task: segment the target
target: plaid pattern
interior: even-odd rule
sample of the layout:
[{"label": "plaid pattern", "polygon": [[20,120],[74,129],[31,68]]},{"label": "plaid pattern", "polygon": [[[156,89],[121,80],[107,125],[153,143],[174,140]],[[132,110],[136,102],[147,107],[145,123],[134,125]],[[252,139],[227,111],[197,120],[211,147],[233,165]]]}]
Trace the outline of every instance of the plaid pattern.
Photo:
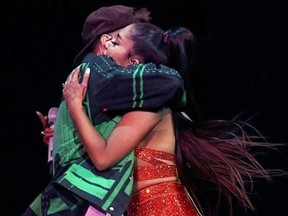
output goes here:
[{"label": "plaid pattern", "polygon": [[89,101],[92,121],[96,125],[104,121],[109,121],[113,115],[125,112],[129,110],[157,110],[163,108],[164,106],[175,107],[183,107],[186,103],[186,98],[183,81],[180,75],[175,70],[162,65],[157,66],[151,63],[147,64],[132,65],[127,68],[120,67],[110,58],[106,56],[97,56],[93,54],[88,54],[84,60],[83,68],[88,67],[91,69],[88,88]]}]

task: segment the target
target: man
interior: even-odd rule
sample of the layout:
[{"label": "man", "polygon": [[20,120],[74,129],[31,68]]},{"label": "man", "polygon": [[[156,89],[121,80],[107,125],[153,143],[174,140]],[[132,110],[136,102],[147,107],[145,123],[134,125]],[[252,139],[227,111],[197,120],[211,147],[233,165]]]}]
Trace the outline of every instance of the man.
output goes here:
[{"label": "man", "polygon": [[[129,7],[122,5],[112,5],[114,6],[102,7],[92,12],[86,19],[83,26],[82,34],[82,38],[84,45],[83,49],[78,53],[73,62],[74,65],[77,66],[82,62],[82,60],[88,52],[92,52],[99,39],[102,34],[106,33],[110,33],[116,30],[124,27],[132,23],[137,22],[150,22],[151,18],[150,13],[146,8],[141,8],[135,11],[135,8]],[[36,112],[43,126],[44,131],[40,134],[44,135],[43,140],[44,143],[48,144],[49,138],[53,136],[53,129],[48,127],[48,117],[43,115],[41,112],[37,111]]]},{"label": "man", "polygon": [[[55,146],[53,151],[54,177],[45,190],[37,198],[24,215],[58,214],[65,215],[84,215],[89,204],[95,204],[104,211],[114,215],[121,215],[125,210],[129,202],[133,184],[132,171],[134,161],[133,152],[123,159],[114,169],[110,169],[104,172],[98,172],[89,159],[75,132],[74,126],[71,120],[67,120],[69,115],[64,103],[61,103],[60,108],[55,127]],[[136,14],[132,8],[117,5],[98,9],[88,16],[85,22],[82,34],[83,41],[87,44],[81,51],[75,59],[75,64],[79,64],[82,59],[90,50],[99,55],[104,49],[98,39],[101,34],[107,42],[113,45],[113,39],[117,33],[117,29],[124,27],[132,23],[142,21],[147,21],[147,10],[142,10],[142,14],[141,19],[136,18]],[[93,111],[95,101],[90,100],[86,107],[88,112],[92,110],[91,120],[95,126],[103,136],[107,138],[121,117],[105,112]],[[162,94],[155,94],[159,96],[166,95],[162,101],[154,97],[146,98],[144,107],[139,103],[133,108],[147,108],[152,109],[156,106],[162,106],[171,96],[167,92],[171,93],[178,89],[171,85],[172,91],[167,91],[167,85],[162,85],[166,87],[157,89]],[[122,81],[134,82],[134,78],[128,72]],[[148,83],[153,82],[153,76],[143,76],[144,80]],[[99,67],[105,68],[107,59],[103,58],[103,62],[99,62]],[[171,76],[167,76],[168,79],[179,79],[176,73]],[[118,98],[122,99],[123,94],[131,94],[124,91]],[[118,101],[118,105],[123,106],[122,101]],[[89,190],[97,188],[96,192]],[[136,101],[127,101],[134,104]],[[127,51],[126,59],[129,60]],[[140,68],[135,67],[135,72]],[[93,76],[91,76],[91,82],[93,82]],[[94,80],[99,82],[99,78]],[[142,18],[146,16],[146,20]],[[112,32],[112,34],[104,34]]]}]

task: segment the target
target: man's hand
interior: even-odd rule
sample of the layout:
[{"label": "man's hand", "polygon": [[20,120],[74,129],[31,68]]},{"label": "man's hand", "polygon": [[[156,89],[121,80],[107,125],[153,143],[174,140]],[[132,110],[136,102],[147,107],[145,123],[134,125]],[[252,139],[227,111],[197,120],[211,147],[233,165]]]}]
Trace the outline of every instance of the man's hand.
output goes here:
[{"label": "man's hand", "polygon": [[42,129],[41,133],[43,136],[43,142],[46,144],[48,144],[50,138],[53,137],[54,133],[54,129],[49,127],[48,122],[48,118],[47,114],[46,116],[41,113],[42,112],[36,111],[36,113],[40,120],[42,124],[43,128],[43,131]]}]

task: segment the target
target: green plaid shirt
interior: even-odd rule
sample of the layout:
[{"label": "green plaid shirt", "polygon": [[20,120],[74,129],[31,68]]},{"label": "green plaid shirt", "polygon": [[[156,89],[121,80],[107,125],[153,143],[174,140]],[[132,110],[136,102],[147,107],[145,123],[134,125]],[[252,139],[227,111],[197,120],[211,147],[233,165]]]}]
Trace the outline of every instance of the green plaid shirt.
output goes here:
[{"label": "green plaid shirt", "polygon": [[[50,215],[54,215],[60,212],[70,212],[66,215],[82,215],[88,205],[98,206],[104,211],[116,216],[123,214],[130,200],[133,186],[133,179],[134,153],[130,152],[123,160],[113,167],[103,172],[97,171],[93,165],[84,149],[77,132],[70,117],[65,101],[62,101],[59,107],[55,128],[53,153],[54,173],[54,178],[41,195],[41,201],[37,202],[30,206],[35,215],[40,215],[37,209],[40,209]],[[157,66],[151,63],[147,64],[133,65],[126,68],[120,67],[110,58],[106,56],[97,56],[91,53],[86,56],[83,61],[81,74],[83,75],[85,68],[89,67],[91,71],[89,81],[86,100],[84,102],[87,114],[95,127],[102,134],[104,138],[108,137],[121,118],[123,113],[133,110],[145,110],[156,111],[164,107],[181,107],[185,105],[186,101],[184,86],[183,81],[177,71],[163,65]],[[48,207],[43,204],[44,200],[49,203]],[[34,207],[41,204],[43,207]]]}]

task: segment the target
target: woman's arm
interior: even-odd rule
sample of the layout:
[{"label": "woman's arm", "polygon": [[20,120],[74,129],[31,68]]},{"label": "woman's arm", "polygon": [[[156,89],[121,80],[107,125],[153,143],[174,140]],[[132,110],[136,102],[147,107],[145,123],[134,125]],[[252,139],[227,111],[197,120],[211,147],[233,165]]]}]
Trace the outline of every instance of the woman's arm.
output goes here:
[{"label": "woman's arm", "polygon": [[104,170],[114,165],[122,159],[138,145],[151,130],[161,119],[161,113],[148,112],[144,111],[133,111],[125,114],[120,121],[107,140],[104,139],[97,131],[90,121],[83,108],[82,103],[86,95],[87,85],[90,73],[89,69],[85,73],[82,82],[78,84],[78,76],[81,69],[77,68],[68,79],[63,90],[63,94],[72,118],[78,130],[80,138],[84,145],[88,154],[96,168],[99,170]]}]

